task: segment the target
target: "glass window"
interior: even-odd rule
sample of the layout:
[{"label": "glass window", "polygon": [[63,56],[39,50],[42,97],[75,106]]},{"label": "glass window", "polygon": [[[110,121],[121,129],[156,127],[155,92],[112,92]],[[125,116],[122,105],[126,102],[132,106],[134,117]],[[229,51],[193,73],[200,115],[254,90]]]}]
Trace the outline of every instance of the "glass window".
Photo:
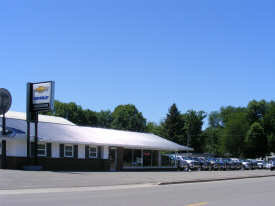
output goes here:
[{"label": "glass window", "polygon": [[40,156],[45,156],[46,154],[46,148],[45,144],[38,144],[37,147],[37,155]]},{"label": "glass window", "polygon": [[132,167],[133,157],[132,159],[133,155],[133,150],[131,149],[124,149],[123,152],[123,167]]},{"label": "glass window", "polygon": [[65,146],[64,151],[65,157],[72,157],[73,155],[73,146]]},{"label": "glass window", "polygon": [[133,164],[132,162],[133,167],[142,167],[143,165],[142,150],[133,150]]},{"label": "glass window", "polygon": [[161,151],[161,166],[164,167],[175,167],[177,163],[177,161],[175,161],[176,157],[176,153],[175,152],[165,151]]},{"label": "glass window", "polygon": [[97,148],[95,147],[90,147],[89,152],[90,157],[92,158],[96,158],[97,156]]},{"label": "glass window", "polygon": [[152,162],[152,166],[155,167],[159,167],[159,151],[155,150],[153,151]]},{"label": "glass window", "polygon": [[143,166],[146,167],[151,167],[152,165],[152,150],[143,150]]}]

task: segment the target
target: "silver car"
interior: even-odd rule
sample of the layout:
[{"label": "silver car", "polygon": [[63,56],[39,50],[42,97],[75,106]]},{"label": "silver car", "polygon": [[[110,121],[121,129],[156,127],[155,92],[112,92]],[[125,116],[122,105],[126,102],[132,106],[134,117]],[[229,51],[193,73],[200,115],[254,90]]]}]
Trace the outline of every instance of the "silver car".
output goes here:
[{"label": "silver car", "polygon": [[263,160],[258,160],[257,162],[259,170],[260,169],[266,168],[264,166],[266,162]]}]

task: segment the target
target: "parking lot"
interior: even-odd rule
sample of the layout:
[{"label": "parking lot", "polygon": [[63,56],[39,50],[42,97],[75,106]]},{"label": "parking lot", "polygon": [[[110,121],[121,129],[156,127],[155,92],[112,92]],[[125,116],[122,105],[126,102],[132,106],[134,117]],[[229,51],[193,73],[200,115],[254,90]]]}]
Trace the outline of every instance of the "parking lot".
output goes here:
[{"label": "parking lot", "polygon": [[155,172],[147,171],[148,172],[140,171],[114,172],[76,172],[72,171],[68,172],[56,171],[33,171],[11,170],[0,170],[0,190],[32,189],[51,188],[60,188],[83,187],[113,186],[118,185],[150,184],[176,184],[193,182],[212,181],[217,181],[234,179],[253,178],[262,178],[270,176],[275,176],[275,171],[265,170],[247,170],[225,171],[153,171]]}]

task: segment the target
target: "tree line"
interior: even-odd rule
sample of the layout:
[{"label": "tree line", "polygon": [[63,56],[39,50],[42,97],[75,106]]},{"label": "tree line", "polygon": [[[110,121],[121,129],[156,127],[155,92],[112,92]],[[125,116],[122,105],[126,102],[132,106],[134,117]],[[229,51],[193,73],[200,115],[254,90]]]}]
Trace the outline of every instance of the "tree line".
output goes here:
[{"label": "tree line", "polygon": [[[54,111],[42,113],[44,114],[62,117],[78,125],[130,131],[143,132],[152,133],[172,141],[176,143],[194,148],[194,152],[199,153],[210,153],[220,157],[225,156],[238,157],[241,155],[248,158],[255,158],[264,157],[275,151],[275,101],[268,102],[264,100],[258,101],[254,100],[248,103],[247,107],[235,107],[231,106],[221,107],[219,111],[213,111],[209,114],[203,111],[199,111],[189,110],[185,113],[181,113],[175,103],[169,108],[165,118],[158,123],[147,121],[133,104],[119,105],[112,111],[109,110],[97,112],[87,109],[83,111],[82,107],[73,102],[67,103],[63,103],[55,100],[54,107]],[[202,131],[203,120],[208,117],[208,127]]]}]

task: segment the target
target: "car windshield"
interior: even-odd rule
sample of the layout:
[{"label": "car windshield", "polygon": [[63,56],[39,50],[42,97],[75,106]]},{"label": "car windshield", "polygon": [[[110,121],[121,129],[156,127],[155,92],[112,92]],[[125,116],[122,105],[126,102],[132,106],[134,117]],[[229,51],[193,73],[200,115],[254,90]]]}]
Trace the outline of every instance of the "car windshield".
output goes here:
[{"label": "car windshield", "polygon": [[184,160],[191,160],[187,157],[181,156],[183,157],[180,157]]},{"label": "car windshield", "polygon": [[249,162],[245,159],[240,159],[241,162]]},{"label": "car windshield", "polygon": [[197,157],[193,157],[193,160],[199,161],[203,161]]}]

